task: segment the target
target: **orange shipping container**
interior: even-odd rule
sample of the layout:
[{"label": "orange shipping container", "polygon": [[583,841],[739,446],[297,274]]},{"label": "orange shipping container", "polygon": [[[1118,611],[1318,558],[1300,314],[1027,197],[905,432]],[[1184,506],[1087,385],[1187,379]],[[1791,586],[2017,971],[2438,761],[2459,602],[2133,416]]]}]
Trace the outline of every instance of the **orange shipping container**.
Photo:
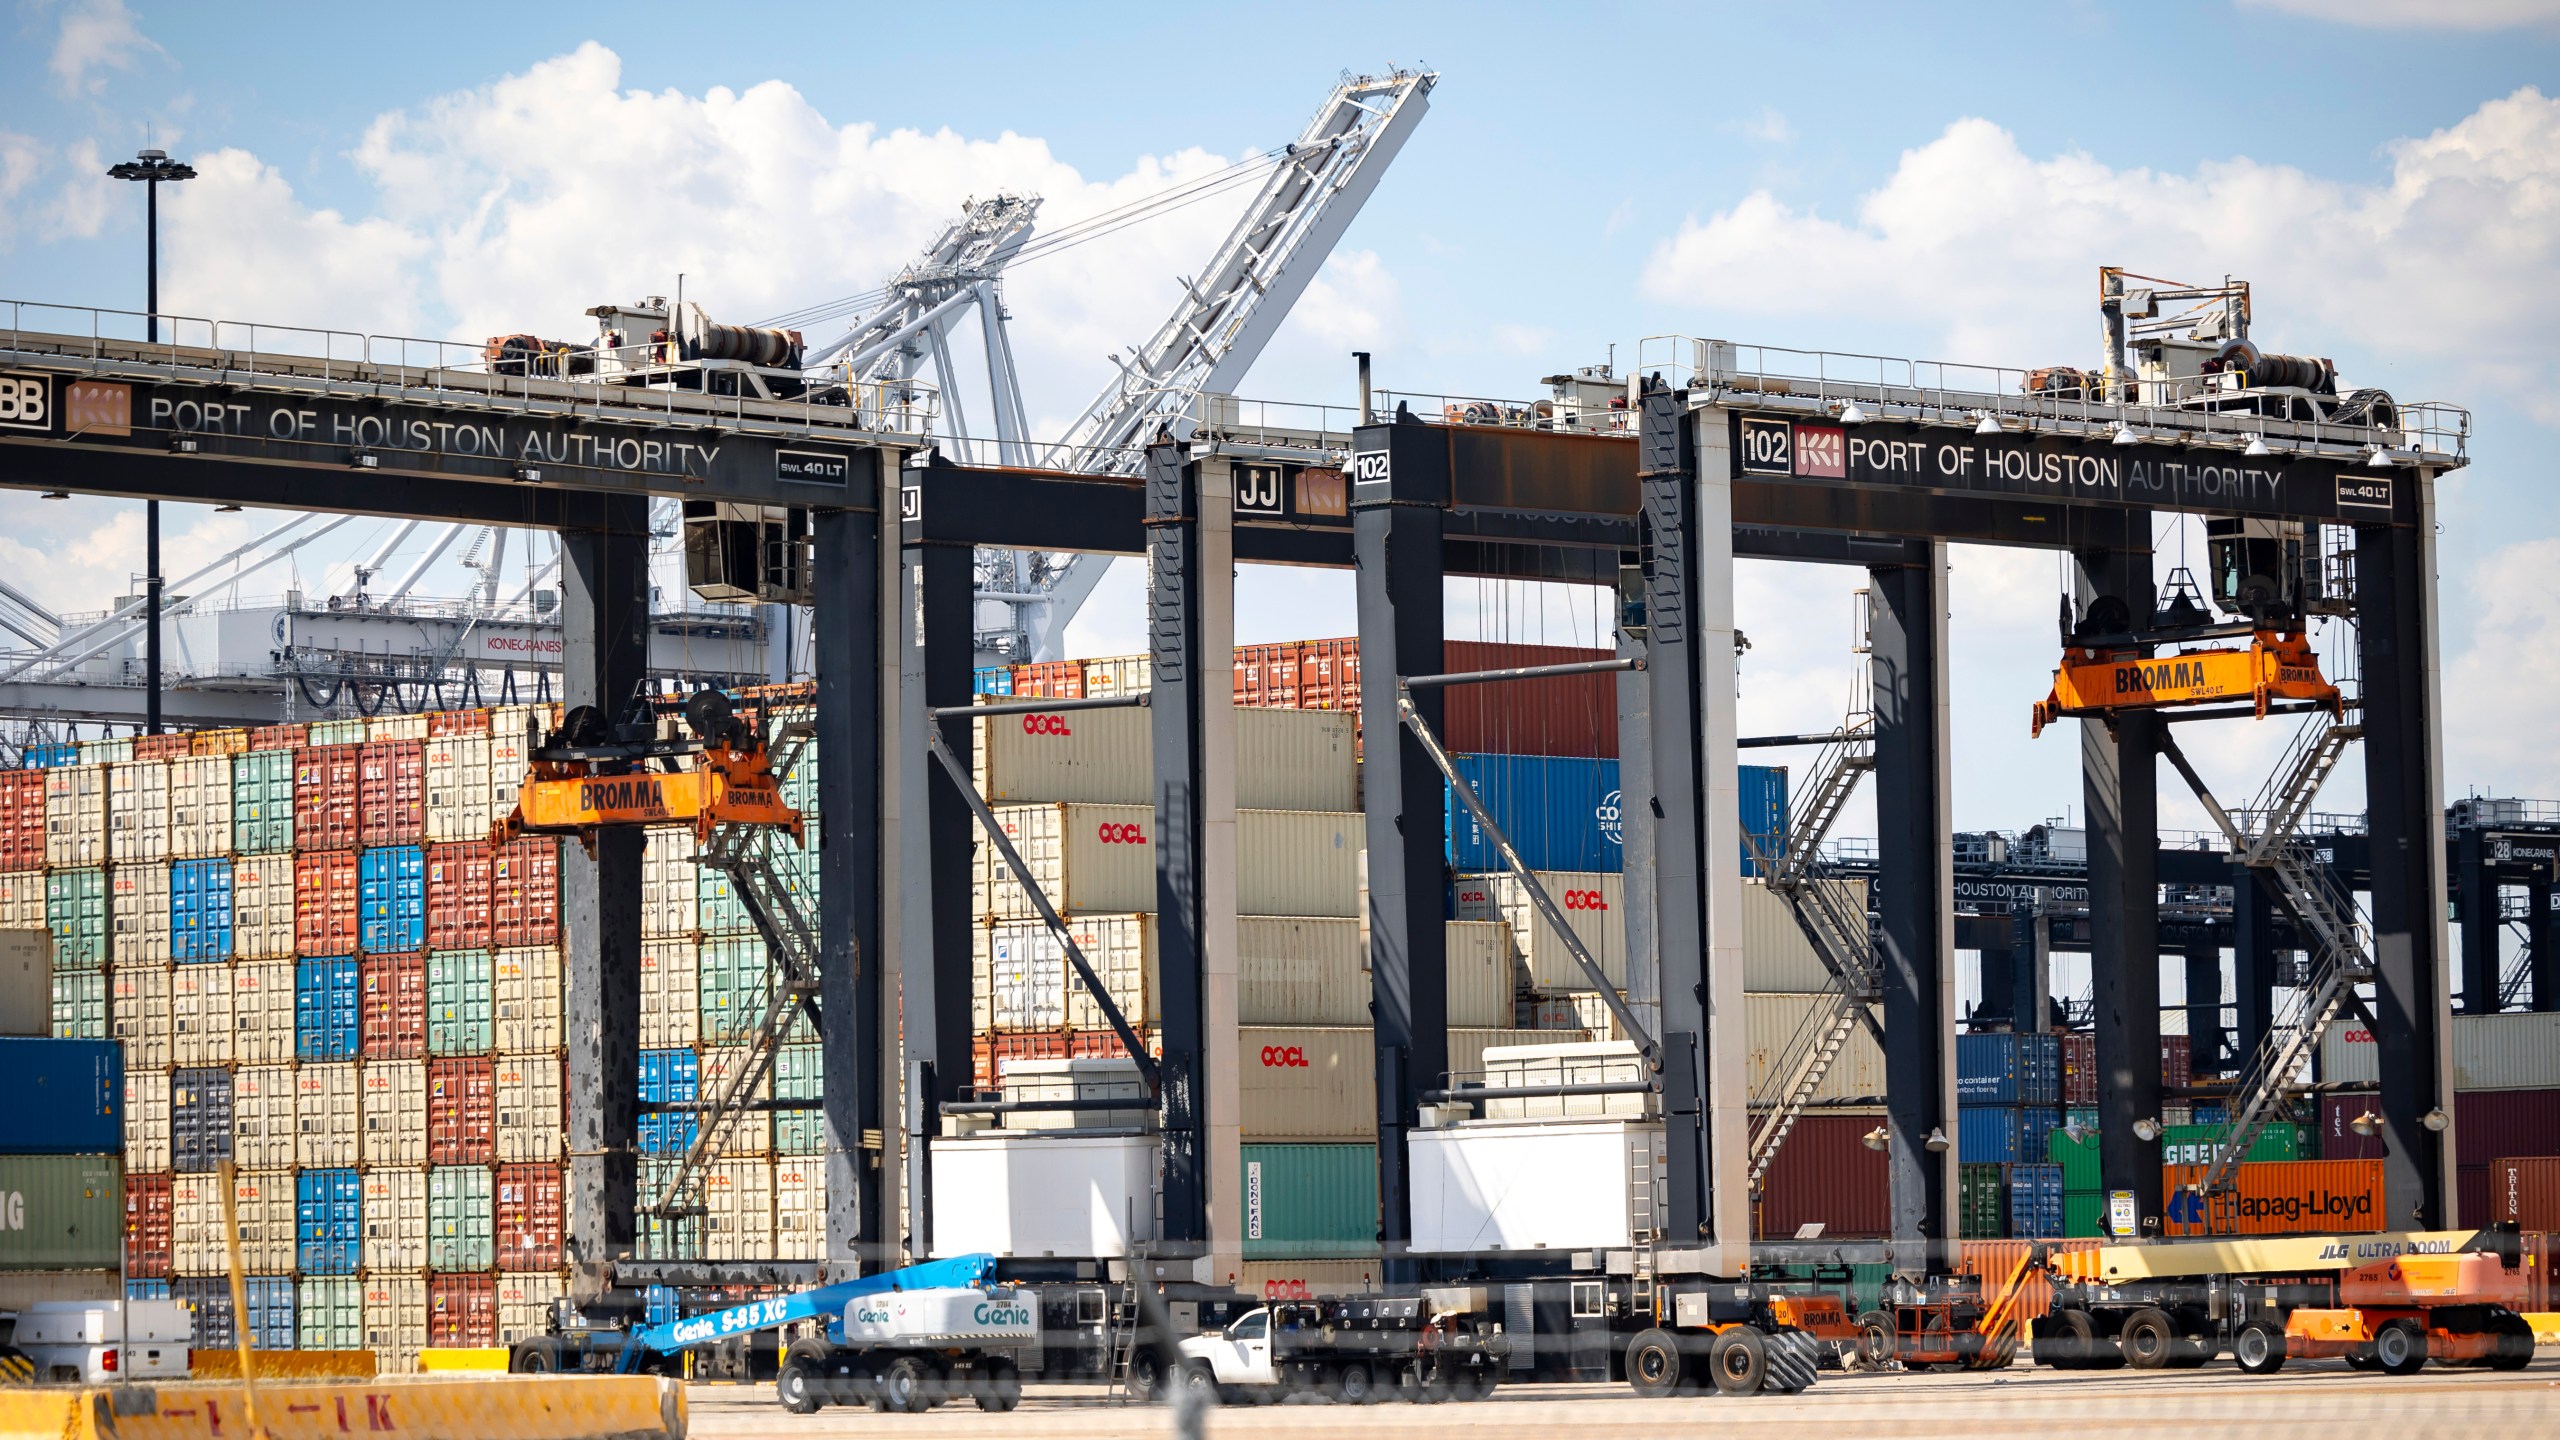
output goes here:
[{"label": "orange shipping container", "polygon": [[340,957],[353,955],[357,949],[359,904],[358,853],[352,850],[306,851],[295,856],[296,954],[306,957]]},{"label": "orange shipping container", "polygon": [[359,746],[359,831],[361,843],[367,847],[418,842],[423,837],[425,778],[424,743],[419,740],[383,740]]},{"label": "orange shipping container", "polygon": [[2251,1162],[2236,1167],[2233,1190],[2200,1197],[2185,1189],[2202,1183],[2207,1166],[2164,1166],[2163,1192],[2169,1213],[2163,1217],[2162,1234],[2167,1237],[2221,1235],[2273,1235],[2371,1232],[2383,1229],[2383,1166],[2380,1160]]},{"label": "orange shipping container", "polygon": [[2502,1221],[2516,1223],[2522,1230],[2543,1232],[2560,1231],[2560,1157],[2520,1157],[2494,1160],[2489,1167],[2488,1211],[2484,1216],[2461,1215],[2462,1222]]},{"label": "orange shipping container", "polygon": [[432,1348],[489,1348],[498,1344],[496,1276],[483,1274],[435,1274],[428,1281],[427,1341]]},{"label": "orange shipping container", "polygon": [[249,750],[251,741],[251,731],[244,728],[226,728],[193,732],[191,753],[196,756],[236,755]]},{"label": "orange shipping container", "polygon": [[426,945],[429,950],[482,949],[492,947],[493,854],[489,841],[442,843],[426,848]]},{"label": "orange shipping container", "polygon": [[493,940],[497,947],[540,946],[559,943],[560,843],[555,837],[535,836],[521,839],[495,852],[491,866]]},{"label": "orange shipping container", "polygon": [[486,735],[489,731],[490,711],[484,707],[475,709],[432,712],[427,716],[429,737],[474,736]]},{"label": "orange shipping container", "polygon": [[302,851],[355,849],[360,843],[359,791],[361,767],[358,745],[307,747],[297,755],[295,770],[295,847]]},{"label": "orange shipping container", "polygon": [[280,724],[255,727],[249,733],[248,748],[252,750],[285,749],[297,749],[305,746],[306,730],[302,724]]},{"label": "orange shipping container", "polygon": [[[1996,1296],[2002,1286],[2006,1285],[2029,1250],[2040,1248],[2055,1256],[2094,1250],[2106,1242],[2094,1238],[2054,1240],[1968,1240],[1959,1242],[1959,1274],[1982,1277],[1986,1296]],[[2030,1271],[2021,1283],[2016,1312],[2027,1321],[2050,1312],[2052,1288],[2046,1271]]]},{"label": "orange shipping container", "polygon": [[139,762],[183,757],[192,754],[192,736],[186,733],[165,733],[157,735],[138,735],[133,738],[133,759]]},{"label": "orange shipping container", "polygon": [[45,867],[46,806],[44,770],[38,769],[0,771],[0,871],[37,871]]}]

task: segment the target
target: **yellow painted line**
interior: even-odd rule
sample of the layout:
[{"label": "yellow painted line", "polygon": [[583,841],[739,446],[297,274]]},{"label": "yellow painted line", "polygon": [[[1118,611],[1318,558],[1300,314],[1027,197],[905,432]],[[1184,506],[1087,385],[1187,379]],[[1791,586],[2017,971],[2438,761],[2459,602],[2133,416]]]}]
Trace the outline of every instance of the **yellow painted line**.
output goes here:
[{"label": "yellow painted line", "polygon": [[424,1348],[418,1353],[421,1372],[504,1372],[508,1370],[511,1352],[504,1347],[484,1347],[458,1348]]},{"label": "yellow painted line", "polygon": [[[371,1351],[259,1351],[252,1351],[258,1379],[372,1379],[378,1372],[377,1356]],[[191,1373],[198,1380],[237,1380],[240,1375],[240,1358],[237,1349],[199,1349],[192,1352]]]},{"label": "yellow painted line", "polygon": [[[688,1415],[681,1383],[652,1376],[475,1376],[463,1377],[260,1383],[257,1392],[259,1419],[274,1440],[341,1440],[360,1434],[411,1440],[625,1440],[652,1436],[683,1440]],[[146,1396],[154,1408],[140,1413],[114,1413],[115,1393],[95,1388],[0,1391],[0,1440],[238,1440],[249,1433],[245,1387],[231,1383],[189,1382],[128,1390],[122,1398],[129,1407]]]}]

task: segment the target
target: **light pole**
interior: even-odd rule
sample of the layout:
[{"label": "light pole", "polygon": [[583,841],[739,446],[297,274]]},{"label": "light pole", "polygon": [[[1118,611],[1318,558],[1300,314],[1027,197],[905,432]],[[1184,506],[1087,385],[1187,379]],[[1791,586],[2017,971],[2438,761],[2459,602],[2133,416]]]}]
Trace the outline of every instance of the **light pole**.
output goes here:
[{"label": "light pole", "polygon": [[[198,172],[186,163],[173,161],[157,148],[145,148],[133,160],[114,165],[108,173],[111,178],[145,183],[147,199],[147,341],[155,346],[158,340],[157,248],[157,187],[161,182],[174,183],[194,179]],[[163,581],[160,556],[159,501],[146,501],[146,609],[147,731],[154,736],[162,732],[161,605]]]}]

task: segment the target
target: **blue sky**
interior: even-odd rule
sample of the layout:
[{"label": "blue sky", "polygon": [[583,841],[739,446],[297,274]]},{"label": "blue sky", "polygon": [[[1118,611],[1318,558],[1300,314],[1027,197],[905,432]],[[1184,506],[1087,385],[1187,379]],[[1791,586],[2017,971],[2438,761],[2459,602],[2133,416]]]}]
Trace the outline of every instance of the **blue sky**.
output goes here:
[{"label": "blue sky", "polygon": [[[2560,795],[2560,765],[2539,738],[2560,695],[2560,539],[2538,460],[2554,439],[2553,286],[2557,6],[2547,0],[2022,6],[1642,6],[1579,14],[1544,6],[974,7],[968,10],[669,6],[226,7],[29,0],[0,15],[0,295],[112,305],[139,301],[139,204],[93,174],[154,132],[208,177],[170,200],[166,309],[474,339],[501,326],[575,334],[581,307],[685,272],[717,313],[745,318],[876,283],[968,192],[1034,187],[1056,223],[1293,136],[1339,70],[1425,65],[1442,75],[1430,113],[1245,391],[1272,399],[1346,400],[1349,348],[1373,348],[1387,385],[1526,397],[1538,378],[1662,332],[2021,365],[2088,358],[2095,265],[2256,282],[2262,341],[2340,359],[2351,381],[2474,406],[2476,465],[2444,491],[2449,787]],[[1956,571],[1959,823],[2023,825],[2077,800],[2068,742],[2023,743],[2025,707],[2043,691],[2056,571],[2049,558],[1965,551]],[[1202,208],[1110,252],[1021,277],[1009,289],[1034,414],[1070,415],[1105,377],[1101,352],[1146,333],[1230,218]],[[1743,578],[1746,723],[1793,730],[1834,715],[1847,691],[1847,574],[1755,568]],[[75,602],[122,589],[136,532],[127,506],[0,499],[0,561]],[[1347,591],[1335,577],[1253,576],[1245,584],[1246,639],[1348,630]],[[1465,588],[1458,622],[1490,632],[1570,631],[1564,609]],[[2203,762],[2250,789],[2283,737],[2268,727],[2225,727]],[[1093,650],[1137,647],[1135,577],[1117,576],[1077,634]],[[174,551],[210,554],[237,539],[241,517],[172,516]]]}]

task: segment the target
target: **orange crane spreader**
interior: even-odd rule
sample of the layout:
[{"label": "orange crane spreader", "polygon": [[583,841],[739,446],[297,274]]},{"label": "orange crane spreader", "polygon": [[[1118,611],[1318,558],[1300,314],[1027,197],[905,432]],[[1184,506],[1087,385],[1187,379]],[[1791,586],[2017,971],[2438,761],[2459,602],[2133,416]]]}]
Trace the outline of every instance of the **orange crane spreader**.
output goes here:
[{"label": "orange crane spreader", "polygon": [[[496,824],[494,838],[502,845],[524,834],[573,834],[592,855],[596,831],[607,826],[691,822],[698,841],[708,844],[718,826],[730,823],[774,827],[805,845],[802,815],[783,802],[764,737],[736,716],[721,693],[704,689],[686,701],[685,718],[696,740],[614,740],[603,725],[601,713],[585,706],[568,714],[560,730],[534,752],[514,810]],[[684,755],[697,756],[691,769],[651,769],[652,761],[667,764]]]},{"label": "orange crane spreader", "polygon": [[2141,647],[2067,648],[2048,697],[2034,705],[2031,736],[2059,718],[2112,714],[2123,710],[2195,706],[2221,701],[2248,702],[2256,718],[2265,718],[2272,700],[2302,700],[2339,715],[2342,702],[2338,688],[2326,680],[2306,636],[2298,631],[2256,630],[2246,648],[2206,647],[2166,656],[2145,656]]}]

